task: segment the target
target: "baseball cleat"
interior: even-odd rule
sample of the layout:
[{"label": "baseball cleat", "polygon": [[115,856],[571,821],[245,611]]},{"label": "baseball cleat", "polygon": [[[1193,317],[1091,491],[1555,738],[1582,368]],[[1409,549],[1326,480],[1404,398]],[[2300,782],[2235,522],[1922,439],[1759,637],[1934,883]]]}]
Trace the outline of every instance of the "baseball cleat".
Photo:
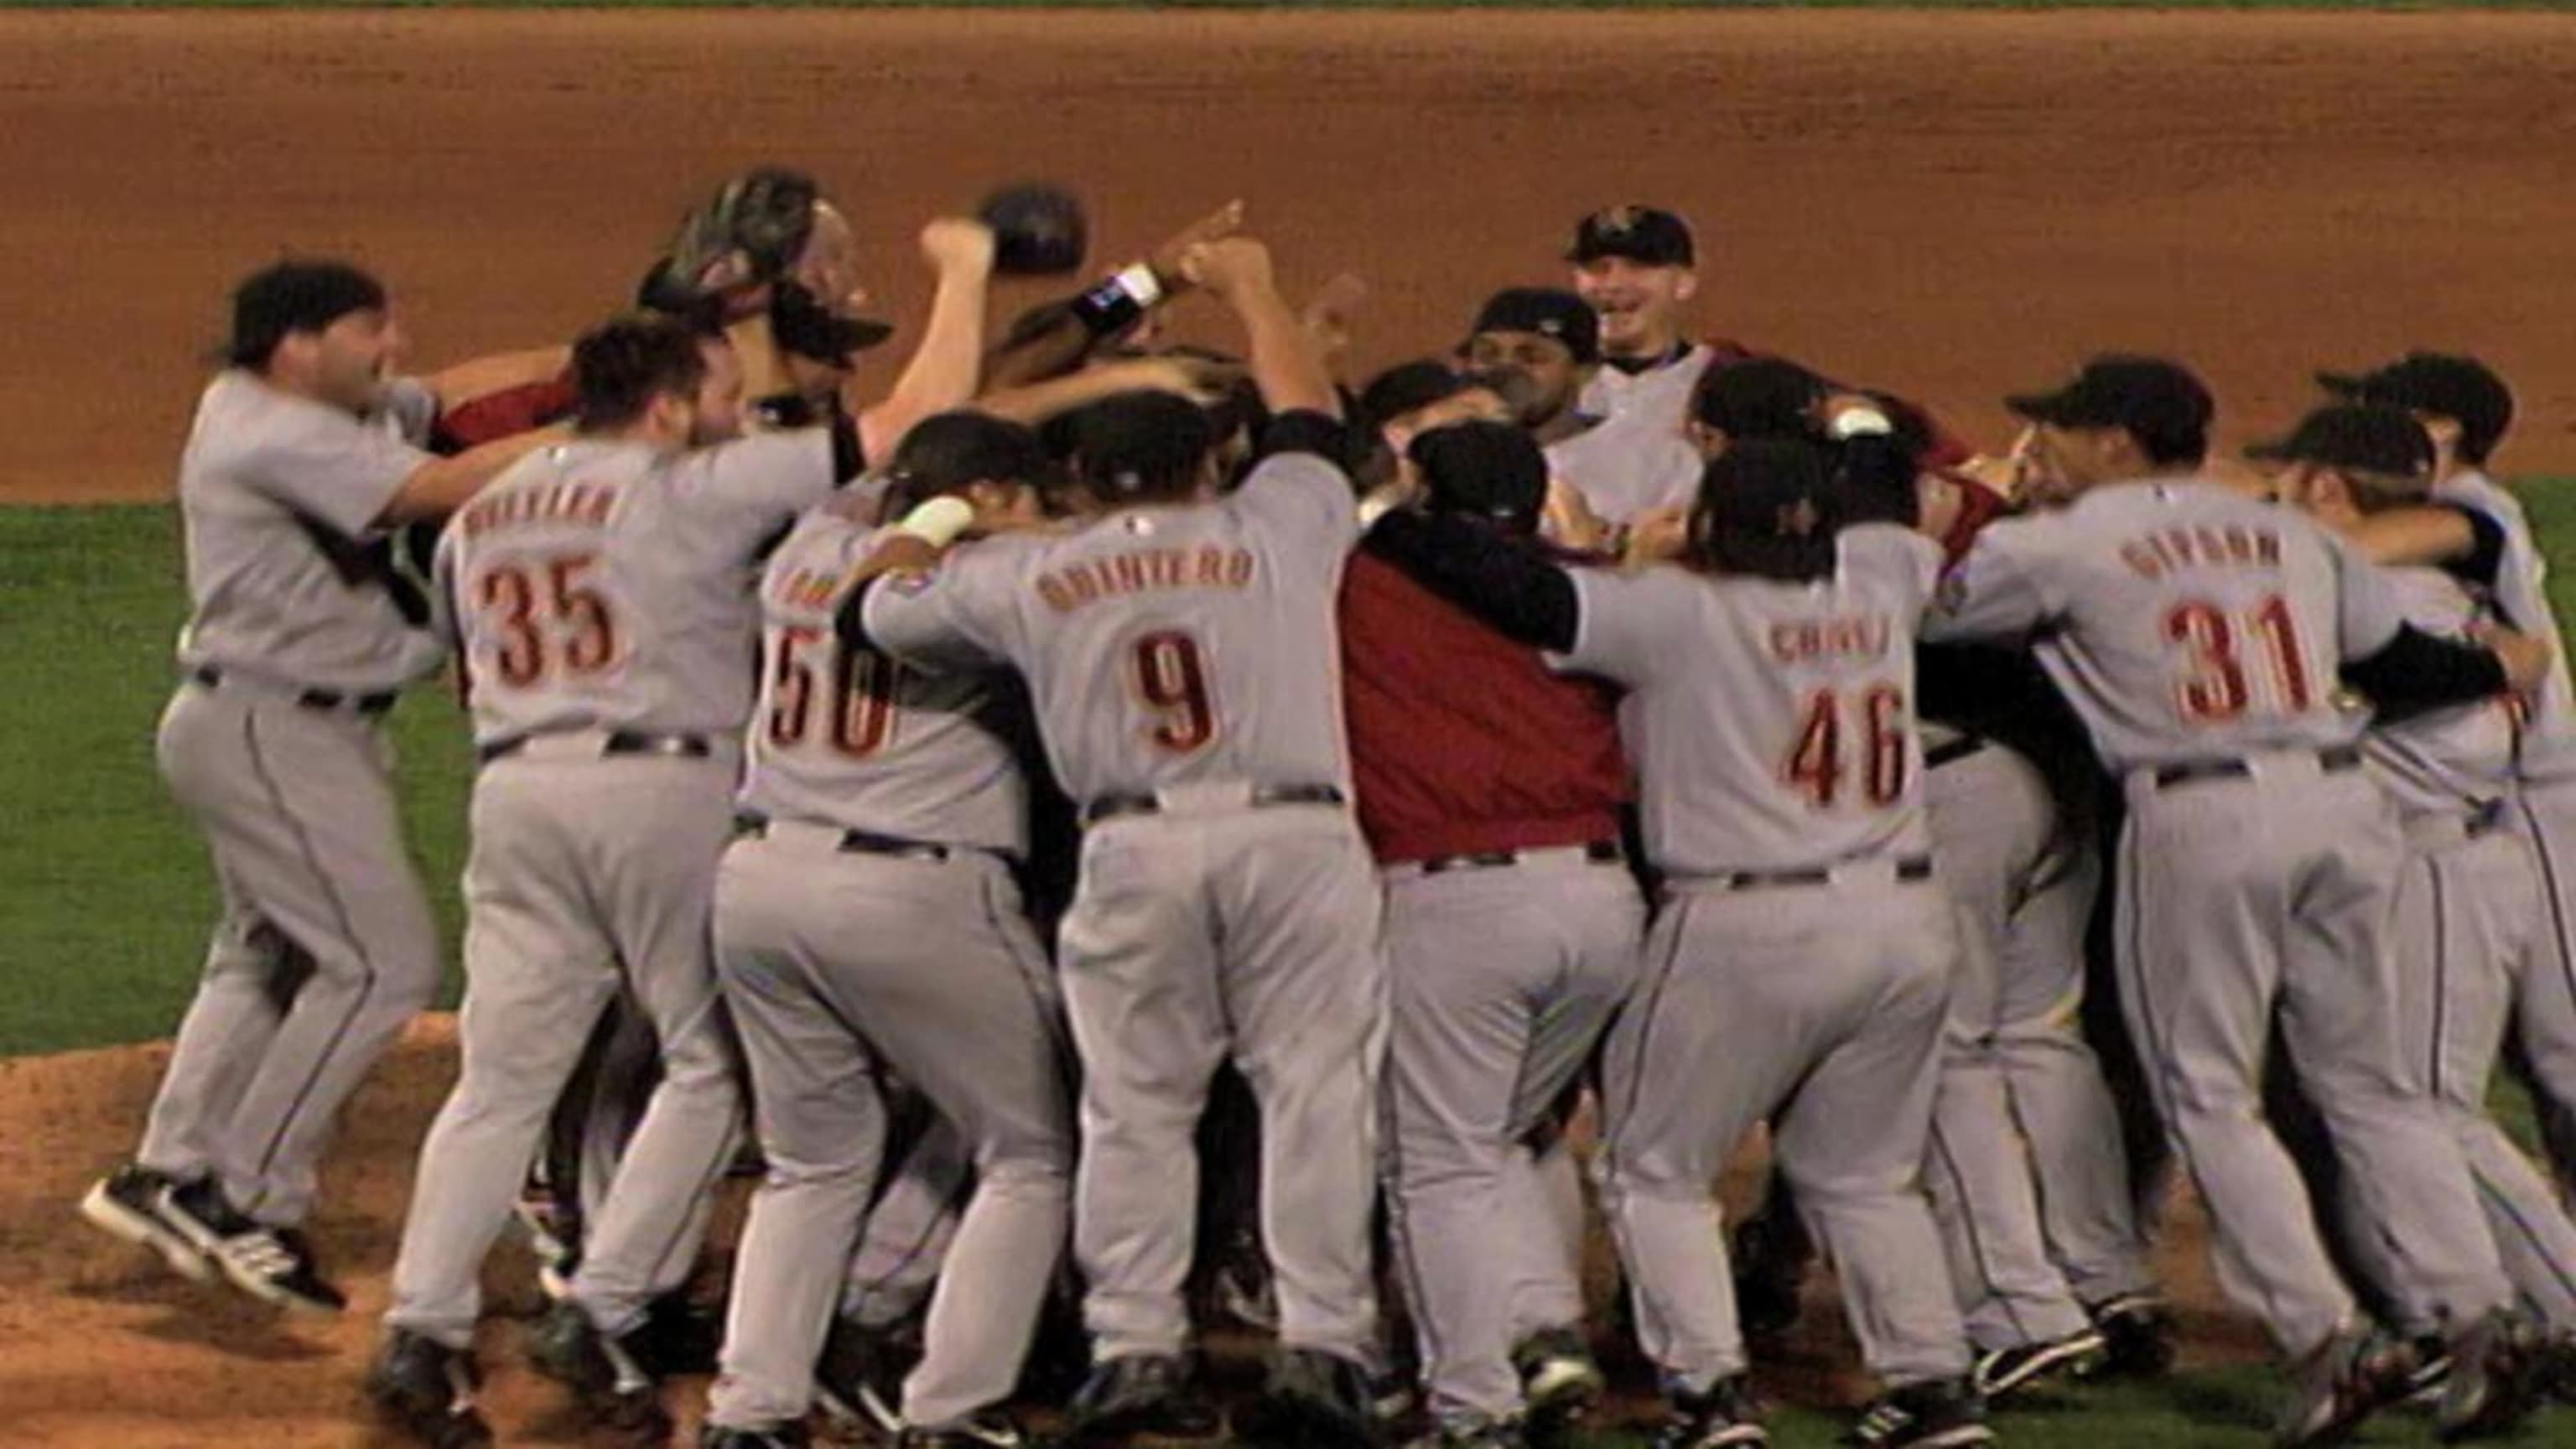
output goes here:
[{"label": "baseball cleat", "polygon": [[2307,1449],[2344,1442],[2379,1406],[2392,1400],[2419,1362],[2412,1346],[2354,1326],[2338,1333],[2293,1365],[2294,1392],[2275,1428],[2275,1444],[2281,1449]]},{"label": "baseball cleat", "polygon": [[644,1442],[660,1442],[669,1436],[673,1422],[659,1399],[657,1383],[623,1338],[613,1338],[599,1330],[579,1304],[567,1302],[556,1305],[530,1329],[525,1352],[533,1369],[571,1389],[579,1406],[603,1429]]},{"label": "baseball cleat", "polygon": [[706,1423],[702,1425],[698,1439],[698,1449],[805,1449],[811,1440],[803,1423],[783,1423],[760,1428],[747,1428]]},{"label": "baseball cleat", "polygon": [[2450,1343],[2451,1371],[2433,1415],[2436,1437],[2447,1443],[2505,1433],[2535,1410],[2541,1396],[2545,1340],[2536,1326],[2520,1315],[2500,1308],[2483,1316]]},{"label": "baseball cleat", "polygon": [[903,1428],[899,1410],[902,1375],[912,1356],[903,1352],[891,1335],[872,1331],[836,1314],[814,1369],[815,1399],[829,1417],[838,1422],[858,1426],[889,1439]]},{"label": "baseball cleat", "polygon": [[2096,1373],[2101,1376],[2156,1378],[2170,1372],[2175,1359],[2174,1324],[2161,1299],[2147,1292],[2119,1295],[2088,1307],[2088,1313],[2105,1341],[2106,1353]]},{"label": "baseball cleat", "polygon": [[1224,1421],[1216,1408],[1198,1393],[1191,1363],[1181,1355],[1144,1354],[1111,1358],[1098,1364],[1071,1402],[1058,1443],[1066,1449],[1102,1449],[1126,1443],[1130,1436],[1148,1434],[1161,1438],[1212,1439],[1220,1433]]},{"label": "baseball cleat", "polygon": [[2096,1329],[2088,1328],[2054,1341],[2023,1344],[1979,1354],[1972,1365],[1971,1382],[1990,1403],[2032,1386],[2063,1377],[2088,1377],[2107,1361],[2108,1345],[2104,1335]]},{"label": "baseball cleat", "polygon": [[1869,1405],[1845,1441],[1862,1449],[1952,1449],[1993,1443],[1996,1437],[1985,1422],[1985,1403],[1967,1380],[1943,1380],[1909,1385],[1889,1391]]},{"label": "baseball cleat", "polygon": [[1306,1348],[1283,1348],[1275,1354],[1262,1393],[1242,1411],[1235,1426],[1235,1440],[1254,1449],[1374,1449],[1379,1437],[1370,1410],[1368,1371],[1359,1363],[1324,1351]]},{"label": "baseball cleat", "polygon": [[907,1427],[895,1438],[895,1449],[1025,1449],[1029,1442],[1014,1421],[999,1411],[987,1410],[945,1425],[926,1427]]},{"label": "baseball cleat", "polygon": [[158,1215],[216,1267],[236,1287],[258,1299],[281,1307],[334,1314],[346,1309],[346,1295],[321,1276],[309,1241],[299,1229],[263,1226],[234,1207],[212,1179],[164,1188],[157,1196]]},{"label": "baseball cleat", "polygon": [[1525,1438],[1540,1449],[1548,1449],[1570,1443],[1574,1426],[1601,1402],[1608,1384],[1580,1330],[1569,1328],[1543,1329],[1524,1338],[1512,1351],[1512,1362],[1521,1379],[1526,1410]]},{"label": "baseball cleat", "polygon": [[1762,1423],[1763,1411],[1742,1374],[1721,1381],[1703,1394],[1675,1394],[1670,1401],[1671,1415],[1653,1441],[1654,1449],[1741,1449],[1745,1446],[1767,1446],[1770,1441]]},{"label": "baseball cleat", "polygon": [[378,1414],[398,1430],[433,1449],[483,1449],[493,1443],[493,1433],[478,1412],[475,1396],[480,1382],[471,1355],[404,1329],[390,1331],[367,1375],[363,1390]]},{"label": "baseball cleat", "polygon": [[1730,1253],[1739,1324],[1746,1338],[1768,1340],[1784,1337],[1795,1328],[1802,1314],[1802,1294],[1807,1262],[1777,1242],[1764,1219],[1755,1217],[1740,1225],[1734,1233]]},{"label": "baseball cleat", "polygon": [[167,1175],[130,1162],[94,1184],[78,1204],[82,1218],[122,1240],[157,1251],[171,1269],[194,1281],[209,1282],[217,1272],[209,1258],[159,1212],[159,1195],[179,1184]]}]

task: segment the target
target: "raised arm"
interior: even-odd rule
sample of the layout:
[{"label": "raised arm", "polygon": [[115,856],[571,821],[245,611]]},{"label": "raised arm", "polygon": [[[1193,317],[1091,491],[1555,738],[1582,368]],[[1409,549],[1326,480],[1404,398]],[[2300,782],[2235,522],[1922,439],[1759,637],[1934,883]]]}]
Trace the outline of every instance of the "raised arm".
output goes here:
[{"label": "raised arm", "polygon": [[978,221],[946,217],[929,224],[921,234],[921,249],[938,275],[928,323],[911,360],[885,399],[871,405],[854,407],[863,454],[870,459],[890,458],[912,426],[925,418],[965,405],[975,394],[980,368],[980,348],[995,247],[992,230]]},{"label": "raised arm", "polygon": [[512,389],[551,381],[561,376],[569,363],[570,347],[559,345],[513,352],[493,354],[461,362],[421,379],[437,397],[442,415],[477,398]]},{"label": "raised arm", "polygon": [[1306,326],[1278,293],[1269,250],[1256,240],[1238,237],[1194,247],[1183,259],[1183,273],[1229,305],[1246,330],[1252,379],[1273,416],[1306,412],[1337,420],[1341,415],[1339,394]]},{"label": "raised arm", "polygon": [[984,369],[991,388],[1014,389],[1058,377],[1081,366],[1097,348],[1125,337],[1152,312],[1190,285],[1181,272],[1181,258],[1191,247],[1231,235],[1242,223],[1245,205],[1238,199],[1195,221],[1158,245],[1147,257],[1118,270],[1084,292],[1040,305],[1021,315],[986,360]]},{"label": "raised arm", "polygon": [[431,459],[414,470],[379,512],[374,525],[383,528],[442,517],[455,511],[498,475],[527,454],[569,436],[568,426],[559,425],[510,436],[474,447],[452,457]]}]

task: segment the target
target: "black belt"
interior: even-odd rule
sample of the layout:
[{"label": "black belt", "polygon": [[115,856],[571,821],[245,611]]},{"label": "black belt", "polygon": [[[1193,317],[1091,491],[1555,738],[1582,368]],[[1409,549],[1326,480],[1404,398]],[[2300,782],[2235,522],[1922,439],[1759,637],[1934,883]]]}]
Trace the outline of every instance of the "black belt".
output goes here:
[{"label": "black belt", "polygon": [[[2173,763],[2154,767],[2153,785],[2160,790],[2181,784],[2211,779],[2251,777],[2254,765],[2244,759],[2214,759]],[[2322,771],[2336,773],[2358,768],[2363,762],[2362,751],[2356,746],[2339,746],[2318,751],[2316,758]]]},{"label": "black belt", "polygon": [[[670,734],[620,730],[609,732],[604,738],[600,752],[603,757],[645,755],[699,759],[713,755],[713,745],[707,736],[696,734]],[[477,762],[486,764],[514,755],[526,747],[536,736],[524,735],[477,747]]]},{"label": "black belt", "polygon": [[[1329,785],[1256,786],[1249,794],[1249,804],[1255,808],[1279,805],[1341,805],[1347,798],[1337,786]],[[1165,807],[1153,794],[1121,794],[1095,798],[1082,809],[1081,823],[1087,827],[1115,817],[1159,814]]]},{"label": "black belt", "polygon": [[[1763,888],[1823,886],[1832,882],[1836,868],[1827,866],[1773,871],[1753,871],[1722,873],[1712,878],[1726,889],[1738,891]],[[1933,873],[1933,861],[1927,856],[1902,857],[1895,863],[1895,878],[1902,882],[1917,882],[1930,879]]]},{"label": "black belt", "polygon": [[[1525,850],[1510,850],[1447,855],[1428,858],[1419,863],[1418,870],[1422,875],[1432,875],[1457,870],[1512,866],[1528,856],[1563,847],[1538,847]],[[1602,864],[1618,863],[1625,857],[1617,842],[1597,841],[1584,844],[1581,848],[1587,862]]]},{"label": "black belt", "polygon": [[[291,697],[298,706],[318,711],[335,711],[351,709],[362,715],[380,715],[390,710],[400,697],[397,691],[361,693],[315,688],[295,692]],[[209,688],[219,688],[225,676],[217,665],[199,665],[189,671],[188,677],[197,684]]]},{"label": "black belt", "polygon": [[1927,749],[1925,756],[1925,769],[1935,769],[1979,753],[1988,747],[1988,740],[1975,736],[1963,736]]},{"label": "black belt", "polygon": [[[946,862],[966,852],[998,854],[980,847],[929,842],[856,829],[841,831],[837,849],[843,853],[864,854],[902,859]],[[745,833],[757,837],[767,835],[769,822],[755,817],[740,821]]]}]

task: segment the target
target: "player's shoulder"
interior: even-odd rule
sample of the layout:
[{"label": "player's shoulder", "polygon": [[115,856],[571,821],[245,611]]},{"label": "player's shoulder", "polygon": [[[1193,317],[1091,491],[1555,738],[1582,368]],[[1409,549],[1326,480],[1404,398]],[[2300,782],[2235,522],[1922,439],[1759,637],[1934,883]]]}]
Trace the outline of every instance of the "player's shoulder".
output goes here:
[{"label": "player's shoulder", "polygon": [[1917,530],[1896,523],[1868,522],[1845,527],[1837,536],[1838,553],[1843,562],[1866,567],[1897,567],[1909,570],[1926,570],[1938,567],[1944,557],[1940,543]]}]

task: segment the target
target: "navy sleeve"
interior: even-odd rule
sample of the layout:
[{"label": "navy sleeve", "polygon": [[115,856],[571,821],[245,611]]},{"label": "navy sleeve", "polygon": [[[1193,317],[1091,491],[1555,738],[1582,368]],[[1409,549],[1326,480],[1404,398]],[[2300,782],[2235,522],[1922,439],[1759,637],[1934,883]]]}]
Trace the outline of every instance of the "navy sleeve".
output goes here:
[{"label": "navy sleeve", "polygon": [[1535,541],[1522,539],[1468,519],[1397,511],[1381,517],[1360,545],[1425,588],[1474,615],[1514,640],[1560,654],[1575,646],[1579,609],[1574,583]]},{"label": "navy sleeve", "polygon": [[2500,660],[2488,649],[2438,638],[2406,624],[2380,651],[2343,665],[2342,678],[2379,705],[2382,721],[2493,697],[2506,692],[2510,685]]}]

